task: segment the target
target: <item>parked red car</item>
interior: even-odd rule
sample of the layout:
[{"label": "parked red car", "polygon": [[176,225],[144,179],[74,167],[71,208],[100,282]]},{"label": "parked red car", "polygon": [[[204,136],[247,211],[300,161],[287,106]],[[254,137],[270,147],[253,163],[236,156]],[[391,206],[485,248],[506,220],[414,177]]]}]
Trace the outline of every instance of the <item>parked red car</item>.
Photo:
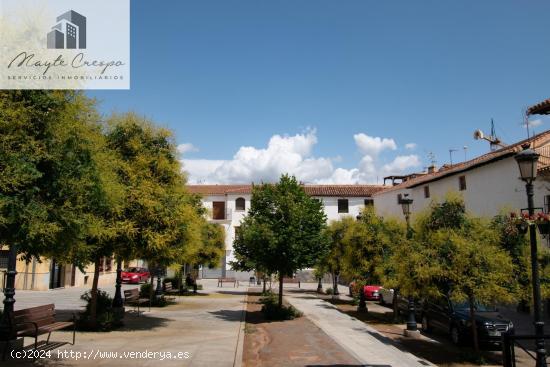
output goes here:
[{"label": "parked red car", "polygon": [[136,283],[147,282],[150,278],[150,274],[148,270],[149,269],[137,267],[127,268],[127,269],[123,270],[121,275],[123,283]]},{"label": "parked red car", "polygon": [[[363,290],[365,295],[366,300],[372,300],[376,301],[380,299],[380,291],[382,288],[382,286],[376,285],[365,285]],[[355,282],[352,282],[349,287],[350,295],[352,297],[354,293],[357,289],[357,285],[356,287]]]}]

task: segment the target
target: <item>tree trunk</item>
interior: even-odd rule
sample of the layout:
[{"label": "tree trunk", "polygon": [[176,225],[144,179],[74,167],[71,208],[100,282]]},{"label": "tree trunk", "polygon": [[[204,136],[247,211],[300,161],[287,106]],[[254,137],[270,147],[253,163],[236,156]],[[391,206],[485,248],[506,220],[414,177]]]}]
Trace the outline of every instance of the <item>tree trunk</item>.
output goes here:
[{"label": "tree trunk", "polygon": [[94,274],[92,283],[90,307],[90,325],[93,329],[97,327],[97,309],[98,287],[99,273],[100,263],[101,257],[97,257],[94,266]]},{"label": "tree trunk", "polygon": [[266,286],[267,280],[266,282],[266,278],[264,275],[263,280],[263,291],[261,292],[266,293]]},{"label": "tree trunk", "polygon": [[279,274],[279,287],[278,304],[279,308],[282,308],[283,292],[283,276],[280,272]]},{"label": "tree trunk", "polygon": [[477,332],[477,326],[475,321],[475,317],[474,298],[471,296],[469,296],[469,305],[471,329],[473,338],[473,343],[476,354],[479,354],[479,344]]},{"label": "tree trunk", "polygon": [[392,301],[393,313],[393,317],[394,321],[397,321],[398,317],[399,310],[398,309],[398,299],[399,293],[398,289],[394,288],[393,298]]}]

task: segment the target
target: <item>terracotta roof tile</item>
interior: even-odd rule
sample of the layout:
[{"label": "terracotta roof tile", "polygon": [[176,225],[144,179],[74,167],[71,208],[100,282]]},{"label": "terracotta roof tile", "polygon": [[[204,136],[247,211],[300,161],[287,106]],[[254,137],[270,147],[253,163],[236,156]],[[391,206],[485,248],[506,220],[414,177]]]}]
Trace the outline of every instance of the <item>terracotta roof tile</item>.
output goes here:
[{"label": "terracotta roof tile", "polygon": [[[368,197],[385,188],[383,186],[375,185],[304,185],[304,189],[309,195],[314,196],[341,197]],[[250,194],[252,191],[252,185],[187,185],[189,192],[197,194],[206,195],[244,194]]]},{"label": "terracotta roof tile", "polygon": [[550,98],[532,106],[527,109],[527,114],[530,115],[535,115],[539,114],[542,115],[546,115],[550,114]]}]

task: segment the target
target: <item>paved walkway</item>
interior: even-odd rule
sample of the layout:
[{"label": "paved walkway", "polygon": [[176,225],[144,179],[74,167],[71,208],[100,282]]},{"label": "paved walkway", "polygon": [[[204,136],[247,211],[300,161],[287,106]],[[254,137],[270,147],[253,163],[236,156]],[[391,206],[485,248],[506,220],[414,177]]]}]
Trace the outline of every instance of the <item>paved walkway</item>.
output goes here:
[{"label": "paved walkway", "polygon": [[[124,328],[108,333],[77,332],[76,346],[65,344],[52,351],[52,358],[39,361],[38,365],[55,366],[158,366],[229,367],[241,365],[244,334],[244,314],[246,287],[234,288],[230,287],[216,288],[216,281],[201,281],[205,288],[201,295],[180,297],[177,304],[162,308],[154,308],[138,317],[133,313],[127,313]],[[78,310],[83,304],[78,298],[86,289],[72,289],[38,292],[17,292],[17,309],[52,302],[61,310]],[[52,342],[64,342],[70,340],[72,334],[64,331],[52,333]],[[5,365],[29,365],[20,361],[12,362]],[[73,358],[61,355],[64,351],[73,353]],[[181,358],[167,358],[169,352],[174,356],[180,353]],[[156,356],[151,353],[146,356],[144,352],[157,352]],[[74,359],[79,352],[80,360]],[[26,339],[26,344],[30,343],[31,339]],[[114,287],[105,290],[113,291]],[[124,286],[131,288],[136,286]]]},{"label": "paved walkway", "polygon": [[435,366],[429,362],[396,348],[390,339],[385,337],[368,325],[337,310],[333,305],[310,294],[296,290],[285,289],[285,297],[288,302],[304,313],[304,315],[365,366],[374,367],[414,367]]}]

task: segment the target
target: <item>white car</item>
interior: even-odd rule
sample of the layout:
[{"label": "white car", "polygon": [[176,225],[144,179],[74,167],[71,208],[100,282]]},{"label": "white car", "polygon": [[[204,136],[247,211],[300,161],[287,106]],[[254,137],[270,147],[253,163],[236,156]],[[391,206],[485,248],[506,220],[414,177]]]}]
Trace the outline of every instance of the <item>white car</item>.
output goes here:
[{"label": "white car", "polygon": [[393,301],[394,291],[393,289],[381,288],[379,292],[380,297],[379,302],[382,305],[392,305]]}]

